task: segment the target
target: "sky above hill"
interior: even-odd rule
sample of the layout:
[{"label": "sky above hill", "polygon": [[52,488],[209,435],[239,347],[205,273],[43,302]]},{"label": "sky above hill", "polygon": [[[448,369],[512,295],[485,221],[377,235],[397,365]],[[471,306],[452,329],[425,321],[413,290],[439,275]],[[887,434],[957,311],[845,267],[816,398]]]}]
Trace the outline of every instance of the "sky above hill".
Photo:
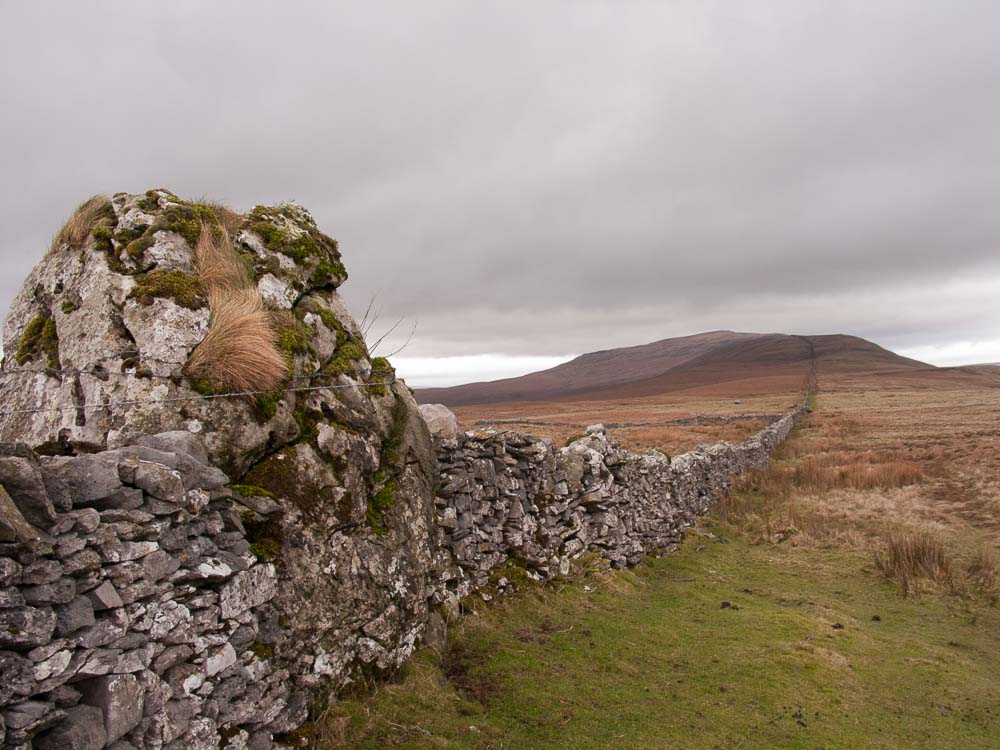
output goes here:
[{"label": "sky above hill", "polygon": [[300,201],[339,242],[351,277],[341,292],[358,316],[376,294],[376,337],[401,316],[406,319],[377,352],[394,352],[417,322],[414,338],[394,360],[414,384],[445,384],[517,374],[555,363],[568,355],[715,329],[802,333],[851,333],[936,364],[1000,360],[1000,55],[995,51],[1000,2],[877,1],[467,3],[463,2],[58,2],[3,4],[0,224],[0,307],[3,311],[65,217],[88,194],[164,186],[187,197],[209,196],[244,211],[256,203]]}]

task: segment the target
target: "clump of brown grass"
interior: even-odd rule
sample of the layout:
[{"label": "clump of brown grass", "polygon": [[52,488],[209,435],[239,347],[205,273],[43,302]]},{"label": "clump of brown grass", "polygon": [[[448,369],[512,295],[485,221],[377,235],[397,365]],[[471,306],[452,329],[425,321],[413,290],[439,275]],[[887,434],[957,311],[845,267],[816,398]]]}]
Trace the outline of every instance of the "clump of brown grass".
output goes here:
[{"label": "clump of brown grass", "polygon": [[195,264],[198,275],[207,292],[211,316],[208,333],[193,351],[186,367],[188,376],[207,382],[216,391],[270,391],[275,389],[286,377],[288,365],[278,346],[278,339],[275,327],[261,295],[254,285],[247,268],[233,247],[227,229],[203,223],[195,249]]},{"label": "clump of brown grass", "polygon": [[111,204],[109,199],[102,195],[95,195],[81,203],[55,236],[50,247],[50,252],[54,252],[64,245],[74,248],[81,247],[95,229],[101,227],[110,228],[111,223],[110,208]]},{"label": "clump of brown grass", "polygon": [[235,251],[230,240],[228,233],[220,228],[203,223],[195,249],[195,264],[198,275],[205,288],[210,291],[219,291],[249,289],[252,285],[248,270],[242,260]]},{"label": "clump of brown grass", "polygon": [[995,552],[990,548],[984,545],[976,552],[966,565],[965,572],[969,587],[977,594],[995,602],[1000,598],[1000,563]]},{"label": "clump of brown grass", "polygon": [[216,217],[222,226],[230,236],[236,233],[244,221],[244,216],[236,211],[221,203],[213,201],[202,201],[208,207]]},{"label": "clump of brown grass", "polygon": [[888,534],[884,549],[875,553],[874,558],[876,566],[885,577],[896,582],[904,594],[916,593],[922,580],[929,580],[954,590],[955,580],[952,563],[944,545],[940,539],[927,531],[908,531]]},{"label": "clump of brown grass", "polygon": [[211,319],[208,333],[193,351],[186,367],[188,376],[206,381],[214,388],[235,391],[269,391],[275,389],[283,380],[287,372],[287,363],[277,347],[277,337],[259,291],[252,287],[245,289],[216,288],[208,293]]},{"label": "clump of brown grass", "polygon": [[809,458],[799,463],[794,469],[792,478],[795,485],[801,488],[824,490],[839,488],[866,489],[888,489],[901,487],[922,481],[925,476],[923,469],[917,463],[905,461],[892,461],[881,463],[873,463],[867,458],[843,465],[824,466],[822,459]]}]

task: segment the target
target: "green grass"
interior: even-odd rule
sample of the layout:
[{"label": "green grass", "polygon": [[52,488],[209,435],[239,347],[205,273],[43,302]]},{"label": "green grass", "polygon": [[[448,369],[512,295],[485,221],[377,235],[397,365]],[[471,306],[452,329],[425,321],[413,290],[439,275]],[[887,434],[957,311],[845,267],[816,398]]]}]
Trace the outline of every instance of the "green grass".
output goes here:
[{"label": "green grass", "polygon": [[875,572],[868,556],[840,549],[753,544],[728,528],[711,522],[704,525],[716,538],[692,534],[676,554],[647,562],[631,571],[590,576],[558,587],[549,586],[484,606],[452,629],[443,661],[426,649],[410,661],[396,681],[333,705],[320,723],[321,747],[490,748],[806,748],[915,748],[968,750],[1000,747],[1000,609],[939,594],[905,598]]}]

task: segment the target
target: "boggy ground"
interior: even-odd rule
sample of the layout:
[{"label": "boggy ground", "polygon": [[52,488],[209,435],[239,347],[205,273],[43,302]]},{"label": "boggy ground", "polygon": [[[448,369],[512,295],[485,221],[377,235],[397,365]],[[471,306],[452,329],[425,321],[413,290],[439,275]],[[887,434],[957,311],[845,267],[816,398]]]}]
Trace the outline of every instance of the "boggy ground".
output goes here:
[{"label": "boggy ground", "polygon": [[786,443],[768,471],[747,476],[675,553],[624,572],[583,571],[573,579],[479,606],[452,629],[446,654],[421,651],[396,680],[335,703],[319,721],[320,747],[499,748],[884,748],[970,749],[1000,747],[1000,573],[996,560],[999,544],[1000,383],[945,373],[933,380],[884,377],[822,381],[814,412]]}]

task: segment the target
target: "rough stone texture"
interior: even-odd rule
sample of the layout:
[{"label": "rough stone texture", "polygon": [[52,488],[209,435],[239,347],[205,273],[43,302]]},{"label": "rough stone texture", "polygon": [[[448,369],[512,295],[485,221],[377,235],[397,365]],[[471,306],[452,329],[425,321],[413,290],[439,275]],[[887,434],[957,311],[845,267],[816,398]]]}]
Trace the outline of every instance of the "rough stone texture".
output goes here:
[{"label": "rough stone texture", "polygon": [[458,432],[458,421],[454,413],[446,406],[442,404],[421,404],[419,408],[420,414],[426,423],[431,434],[437,437],[451,438],[456,436]]},{"label": "rough stone texture", "polygon": [[598,424],[588,428],[588,434],[557,450],[550,441],[510,432],[489,431],[436,439],[441,476],[435,504],[438,512],[438,546],[449,554],[439,555],[441,576],[434,593],[434,604],[446,607],[479,590],[489,596],[512,585],[505,566],[514,566],[536,580],[566,574],[574,560],[594,552],[617,567],[636,564],[644,554],[671,549],[711,502],[730,490],[733,477],[747,470],[766,467],[770,453],[788,434],[805,408],[804,403],[737,445],[725,442],[699,448],[671,459],[654,451],[640,455],[628,452]]},{"label": "rough stone texture", "polygon": [[[615,565],[634,564],[645,553],[669,548],[739,471],[762,466],[803,409],[799,407],[741,444],[718,444],[675,457],[630,454],[599,428],[559,451],[546,441],[512,433],[459,434],[446,413],[434,440],[407,387],[385,373],[374,374],[358,329],[334,290],[345,278],[334,243],[296,205],[256,211],[236,233],[236,243],[272,302],[296,377],[321,390],[280,392],[267,399],[199,399],[182,366],[204,333],[209,311],[182,307],[168,297],[129,297],[146,273],[192,270],[192,251],[183,229],[161,226],[168,218],[204,211],[160,189],[143,196],[115,195],[111,247],[56,248],[31,274],[6,320],[0,411],[71,404],[69,411],[0,415],[0,481],[11,498],[0,501],[0,633],[0,731],[2,747],[269,748],[305,721],[311,698],[332,693],[357,677],[399,667],[424,637],[440,648],[461,596],[498,594],[515,587],[512,566],[531,579],[564,575],[585,555],[600,555]],[[40,356],[18,364],[17,345],[29,322],[42,315],[54,321],[59,340],[59,369]],[[117,400],[193,399],[115,407]],[[312,242],[320,255],[300,252]]]}]

